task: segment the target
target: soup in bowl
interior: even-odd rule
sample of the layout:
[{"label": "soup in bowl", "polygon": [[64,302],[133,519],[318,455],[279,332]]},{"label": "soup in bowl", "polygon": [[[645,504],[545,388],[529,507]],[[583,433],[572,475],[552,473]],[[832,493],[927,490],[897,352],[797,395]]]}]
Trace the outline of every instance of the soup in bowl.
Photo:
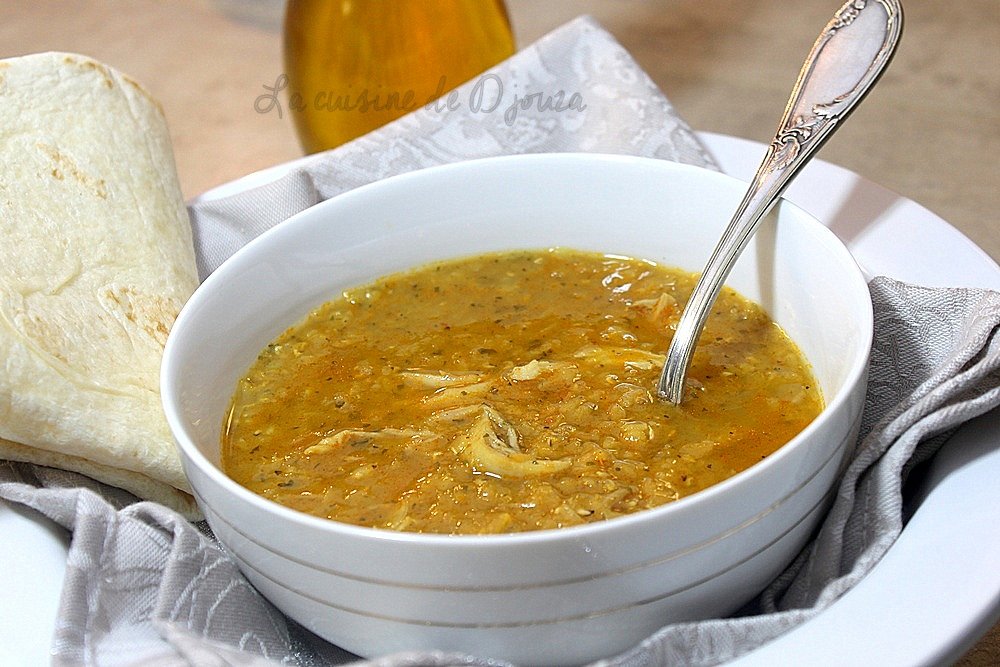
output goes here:
[{"label": "soup in bowl", "polygon": [[[677,418],[649,386],[666,346],[602,315],[567,319],[583,307],[560,293],[548,335],[529,331],[517,352],[506,349],[512,329],[490,343],[441,300],[420,334],[402,338],[392,327],[407,299],[388,300],[384,277],[406,278],[433,266],[462,267],[490,284],[564,253],[596,262],[605,293],[621,296],[620,314],[669,328],[670,312],[683,303],[685,274],[700,270],[746,186],[722,174],[662,161],[620,156],[553,154],[486,159],[418,171],[359,188],[305,211],[248,244],[207,279],[184,308],[169,338],[161,377],[164,407],[196,496],[213,530],[254,585],[289,617],[341,647],[368,657],[414,648],[459,651],[527,664],[571,664],[619,653],[668,623],[728,614],[744,604],[786,566],[816,528],[856,437],[863,401],[873,318],[867,285],[847,249],[815,219],[786,201],[775,208],[733,270],[726,299],[743,299],[805,359],[792,381],[767,361],[749,376],[776,375],[774,413],[761,413],[762,402],[718,410],[703,425],[710,430],[738,412],[762,417],[746,431],[779,433],[773,449],[690,493],[669,494],[678,483],[655,485],[659,471],[623,445],[663,458]],[[382,520],[365,522],[396,480],[371,471],[400,464],[415,448],[448,450],[464,467],[424,499],[442,498],[457,484],[508,478],[512,491],[487,485],[470,493],[484,513],[422,528],[418,502],[380,508]],[[240,402],[240,391],[278,366],[282,352],[291,360],[339,346],[354,355],[321,362],[348,372],[312,374],[315,390],[293,373],[280,388]],[[614,433],[544,427],[552,404],[609,417]],[[313,483],[310,473],[282,468],[291,459],[315,466],[339,455],[353,487]],[[664,278],[648,294],[633,286],[655,267],[678,271],[679,296],[661,297]],[[794,387],[815,392],[815,412],[785,429],[780,400],[802,402]],[[309,317],[344,320],[320,345],[298,347]],[[300,420],[308,442],[254,461],[254,437],[288,444]],[[552,389],[526,410],[541,421],[509,416],[523,395],[509,393],[535,383]],[[591,468],[625,480],[660,500],[643,504],[598,475],[579,491]],[[369,408],[395,402],[394,396],[421,409],[375,424]],[[242,450],[223,445],[240,405],[247,415]],[[696,436],[682,453],[699,460],[726,438]],[[357,513],[314,512],[293,499],[319,497]],[[383,324],[391,330],[360,353],[354,332]],[[730,371],[762,351],[729,345]],[[695,371],[683,409],[695,406],[707,380]],[[287,414],[316,392],[329,402],[289,419]],[[541,299],[528,297],[519,309],[487,305],[503,322]],[[530,282],[565,277],[568,268],[545,264]],[[342,314],[378,303],[387,307],[362,322]],[[526,477],[542,482],[535,499],[506,496],[527,485]],[[252,479],[269,477],[292,501],[253,486]],[[602,400],[578,383],[590,368],[595,386],[608,385]],[[414,357],[430,331],[457,349],[432,345]],[[537,499],[564,485],[569,491],[541,510]],[[436,293],[433,279],[411,297],[423,301]],[[514,261],[493,274],[475,261]],[[346,412],[356,408],[344,422],[328,422],[323,412]],[[241,461],[254,463],[239,483],[234,478]],[[468,290],[450,298],[469,310]],[[569,472],[565,482],[547,482],[544,475]],[[735,440],[732,451],[745,453],[751,442]],[[372,450],[381,459],[344,458]],[[564,414],[547,423],[553,427],[568,423]],[[435,349],[449,361],[435,364]]]}]

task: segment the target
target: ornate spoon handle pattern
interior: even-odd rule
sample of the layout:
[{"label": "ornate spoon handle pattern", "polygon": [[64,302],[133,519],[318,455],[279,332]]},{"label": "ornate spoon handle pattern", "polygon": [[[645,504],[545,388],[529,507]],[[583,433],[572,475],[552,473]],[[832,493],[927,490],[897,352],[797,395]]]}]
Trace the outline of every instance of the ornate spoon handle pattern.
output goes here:
[{"label": "ornate spoon handle pattern", "polygon": [[803,65],[791,94],[779,127],[741,203],[711,256],[683,312],[667,354],[658,387],[659,395],[675,404],[682,401],[686,374],[707,316],[732,267],[765,216],[794,177],[871,89],[885,69],[896,49],[902,29],[902,11],[899,0],[849,0],[834,16],[817,39]]}]

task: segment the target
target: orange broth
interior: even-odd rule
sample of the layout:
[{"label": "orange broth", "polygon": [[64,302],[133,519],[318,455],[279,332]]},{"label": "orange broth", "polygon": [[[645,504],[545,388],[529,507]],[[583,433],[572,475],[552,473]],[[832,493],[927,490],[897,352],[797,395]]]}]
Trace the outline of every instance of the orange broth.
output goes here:
[{"label": "orange broth", "polygon": [[655,390],[665,351],[696,276],[643,260],[561,249],[490,254],[437,263],[359,286],[321,306],[269,344],[239,382],[222,435],[223,468],[234,480],[266,498],[309,514],[364,526],[405,531],[459,534],[497,533],[557,528],[598,521],[664,504],[718,483],[765,458],[802,430],[822,410],[822,396],[800,351],[762,309],[726,287],[716,303],[690,368],[685,400],[677,407],[657,398]]}]

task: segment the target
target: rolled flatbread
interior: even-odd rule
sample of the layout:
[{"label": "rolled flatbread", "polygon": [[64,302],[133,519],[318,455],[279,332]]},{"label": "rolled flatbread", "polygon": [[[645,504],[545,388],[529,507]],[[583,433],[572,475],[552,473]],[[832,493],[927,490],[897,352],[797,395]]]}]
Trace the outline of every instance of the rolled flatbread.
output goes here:
[{"label": "rolled flatbread", "polygon": [[180,308],[198,284],[190,225],[178,182],[167,126],[160,105],[134,81],[109,67],[84,56],[65,53],[42,53],[0,61],[0,410],[0,457],[77,471],[174,508],[190,517],[198,515],[162,410],[158,385],[160,364],[166,336]]}]

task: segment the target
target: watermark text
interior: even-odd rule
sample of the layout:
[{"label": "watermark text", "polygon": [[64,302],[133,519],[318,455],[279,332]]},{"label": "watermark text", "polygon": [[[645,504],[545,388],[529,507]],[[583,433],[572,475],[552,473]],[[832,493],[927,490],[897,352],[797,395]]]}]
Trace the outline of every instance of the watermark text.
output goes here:
[{"label": "watermark text", "polygon": [[[288,91],[287,111],[301,113],[310,110],[326,112],[391,112],[408,113],[421,108],[439,113],[454,112],[464,108],[474,114],[501,114],[506,125],[513,126],[521,112],[557,113],[586,111],[587,106],[581,93],[561,90],[550,92],[540,91],[518,92],[515,86],[506,87],[500,76],[491,73],[481,76],[470,86],[466,85],[459,89],[448,90],[445,76],[440,77],[436,92],[421,102],[414,90],[373,92],[368,89],[347,93],[323,90],[316,92],[309,100],[296,90]],[[289,84],[288,76],[280,73],[273,86],[263,85],[264,92],[255,99],[253,106],[256,112],[262,114],[276,112],[279,118],[283,117],[282,97]]]}]

